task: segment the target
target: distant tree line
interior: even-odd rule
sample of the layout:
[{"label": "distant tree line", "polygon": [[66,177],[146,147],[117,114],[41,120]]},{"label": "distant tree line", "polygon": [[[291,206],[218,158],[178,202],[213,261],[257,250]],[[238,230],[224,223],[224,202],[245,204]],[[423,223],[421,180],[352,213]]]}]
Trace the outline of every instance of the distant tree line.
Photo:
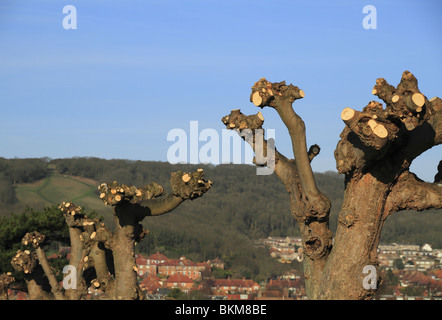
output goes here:
[{"label": "distant tree line", "polygon": [[[280,215],[281,212],[289,213],[289,205],[283,202],[288,199],[284,187],[274,175],[266,176],[256,176],[255,166],[243,165],[174,165],[164,162],[132,161],[128,160],[107,160],[96,158],[71,158],[69,159],[58,159],[50,162],[56,165],[56,169],[58,173],[89,178],[102,182],[115,180],[129,184],[140,185],[149,181],[156,181],[163,186],[167,186],[170,172],[178,170],[190,171],[200,167],[204,169],[215,183],[211,194],[200,200],[214,209],[223,211],[223,216],[226,222],[233,223],[243,232],[255,234],[256,236],[281,235],[294,231],[294,222],[290,215]],[[333,172],[317,173],[318,184],[335,204],[337,211],[342,201],[343,177]],[[271,201],[262,197],[266,194],[272,194]]]},{"label": "distant tree line", "polygon": [[48,173],[46,159],[10,159],[0,158],[0,202],[4,205],[10,205],[17,202],[14,185],[21,183],[28,183],[40,180],[46,177]]}]

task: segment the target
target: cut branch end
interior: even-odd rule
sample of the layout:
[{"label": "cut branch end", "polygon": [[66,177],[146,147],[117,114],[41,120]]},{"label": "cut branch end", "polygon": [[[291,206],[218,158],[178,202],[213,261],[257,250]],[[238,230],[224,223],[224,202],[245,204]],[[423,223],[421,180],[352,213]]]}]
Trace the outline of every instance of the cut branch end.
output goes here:
[{"label": "cut branch end", "polygon": [[425,103],[425,96],[420,93],[414,93],[412,96],[412,100],[418,107],[422,107]]},{"label": "cut branch end", "polygon": [[252,96],[252,103],[256,106],[261,106],[261,105],[263,101],[263,100],[259,92],[257,91],[255,91]]},{"label": "cut branch end", "polygon": [[355,114],[355,110],[350,108],[346,108],[342,111],[341,115],[341,119],[344,121],[345,121],[349,120],[353,118]]}]

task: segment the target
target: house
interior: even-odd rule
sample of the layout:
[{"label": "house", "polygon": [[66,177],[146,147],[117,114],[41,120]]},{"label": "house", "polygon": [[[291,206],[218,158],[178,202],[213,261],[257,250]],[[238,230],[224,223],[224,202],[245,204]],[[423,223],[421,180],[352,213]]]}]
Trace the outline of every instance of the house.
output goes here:
[{"label": "house", "polygon": [[227,279],[213,279],[212,290],[215,294],[227,295],[228,294],[257,294],[261,287],[257,283],[250,279],[231,279],[230,277]]},{"label": "house", "polygon": [[275,280],[271,279],[266,286],[266,290],[273,292],[273,291],[277,291],[281,292],[283,298],[283,296],[288,297],[292,295],[301,294],[301,292],[304,286],[302,281],[300,279],[292,280],[283,279],[281,280]]},{"label": "house", "polygon": [[267,289],[256,299],[259,300],[285,300],[289,297],[288,296],[287,292],[283,292],[279,290],[267,290]]},{"label": "house", "polygon": [[145,291],[149,294],[157,294],[159,289],[162,288],[163,284],[159,277],[154,274],[150,273],[140,282],[140,284],[139,285],[141,289]]},{"label": "house", "polygon": [[397,254],[397,253],[405,250],[412,251],[419,251],[419,245],[410,245],[398,244],[394,243],[392,244],[380,244],[378,247],[378,253],[389,254]]},{"label": "house", "polygon": [[288,271],[284,273],[281,277],[283,279],[295,280],[296,279],[301,279],[303,278],[303,274],[296,270],[291,270],[293,271]]},{"label": "house", "polygon": [[391,244],[385,245],[379,245],[378,254],[380,266],[388,269],[394,267],[394,261],[397,259],[402,259],[406,270],[421,270],[419,271],[428,270],[437,267],[441,259],[437,257],[438,251],[432,249],[431,245],[426,244],[421,247],[417,245],[407,245]]},{"label": "house", "polygon": [[419,251],[417,250],[404,250],[402,251],[401,252],[401,258],[404,259],[409,259],[414,260],[412,259],[419,256]]},{"label": "house", "polygon": [[386,268],[386,269],[390,269],[393,268],[395,259],[396,260],[399,257],[395,254],[387,253],[389,254],[380,254],[379,257],[379,262],[380,266]]},{"label": "house", "polygon": [[189,260],[184,257],[179,258],[181,259],[168,259],[161,263],[157,267],[157,273],[163,276],[172,276],[178,274],[185,275],[191,279],[198,281],[202,279],[202,272],[208,268],[211,268],[205,263],[195,263]]},{"label": "house", "polygon": [[146,259],[146,263],[150,265],[158,265],[162,263],[163,263],[169,259],[164,255],[158,252],[156,253],[151,255]]},{"label": "house", "polygon": [[[150,259],[145,257],[141,254],[136,254],[135,257],[135,261],[138,267],[138,275],[140,276],[144,276],[148,274],[156,274],[157,272],[157,265],[150,260]],[[153,260],[154,262],[157,260]]]},{"label": "house", "polygon": [[421,248],[419,253],[420,253],[421,256],[428,257],[433,256],[437,256],[437,251],[432,249],[432,246],[429,244],[424,244]]},{"label": "house", "polygon": [[225,265],[224,262],[217,257],[218,258],[216,258],[212,260],[208,260],[207,263],[210,267],[215,267],[220,269],[224,269]]},{"label": "house", "polygon": [[194,285],[194,281],[187,276],[182,274],[177,273],[171,276],[165,281],[165,285],[167,288],[174,289],[179,289],[184,292],[187,293],[191,290]]},{"label": "house", "polygon": [[210,270],[210,266],[207,262],[195,263],[185,258],[184,256],[179,259],[170,259],[164,255],[158,252],[146,258],[141,253],[134,256],[138,267],[138,276],[144,277],[148,274],[161,275],[159,276],[169,277],[178,274],[186,275],[193,280],[202,280],[202,273],[206,270]]},{"label": "house", "polygon": [[291,263],[291,261],[297,260],[298,262],[302,262],[303,260],[303,252],[302,248],[298,248],[297,253],[294,246],[283,246],[275,247],[271,247],[269,250],[270,256],[273,258],[279,258],[279,261],[283,263]]},{"label": "house", "polygon": [[434,268],[435,264],[435,261],[432,259],[430,259],[422,257],[423,258],[417,259],[415,261],[415,265],[417,269],[417,270],[422,271],[428,270]]}]

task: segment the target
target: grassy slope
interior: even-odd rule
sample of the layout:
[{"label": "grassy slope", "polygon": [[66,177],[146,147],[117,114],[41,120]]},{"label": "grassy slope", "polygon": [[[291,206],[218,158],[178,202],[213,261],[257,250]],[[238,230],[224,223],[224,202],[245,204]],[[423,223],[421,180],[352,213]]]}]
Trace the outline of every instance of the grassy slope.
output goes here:
[{"label": "grassy slope", "polygon": [[103,203],[98,197],[95,192],[99,183],[94,180],[53,173],[46,178],[33,183],[19,184],[16,188],[17,198],[23,207],[27,205],[35,209],[39,209],[45,206],[59,203],[63,201],[72,201],[86,209],[86,211],[95,211],[106,218],[110,218],[110,208],[103,205]]}]

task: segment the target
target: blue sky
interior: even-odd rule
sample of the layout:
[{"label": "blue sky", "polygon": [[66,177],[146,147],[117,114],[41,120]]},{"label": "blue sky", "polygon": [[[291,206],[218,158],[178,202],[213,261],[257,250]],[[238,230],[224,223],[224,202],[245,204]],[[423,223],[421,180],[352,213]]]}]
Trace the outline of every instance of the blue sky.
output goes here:
[{"label": "blue sky", "polygon": [[[346,106],[361,110],[370,100],[379,100],[370,93],[377,78],[382,77],[396,87],[404,70],[412,71],[418,79],[421,91],[429,98],[442,95],[440,74],[442,70],[442,3],[437,0],[412,1],[402,0],[362,1],[357,0],[321,1],[260,1],[171,0],[117,1],[108,0],[62,1],[2,0],[0,4],[0,156],[8,158],[93,156],[103,158],[167,161],[167,150],[174,143],[166,140],[168,132],[177,127],[189,132],[190,121],[198,121],[199,131],[209,127],[221,133],[223,126],[221,118],[239,107],[245,115],[260,111],[249,102],[250,88],[262,76],[273,82],[284,80],[302,88],[307,97],[295,103],[295,110],[307,124],[307,144],[318,143],[322,152],[312,163],[314,171],[336,170],[333,153],[344,125],[339,114]],[[265,128],[275,129],[277,150],[292,158],[291,146],[286,129],[273,109],[264,108]],[[442,153],[440,145],[428,151],[413,162],[412,168],[423,180],[432,181]],[[65,5],[75,5],[77,12],[77,30],[65,30],[61,24],[65,16],[62,11]],[[374,5],[377,13],[377,29],[363,29],[362,22],[366,15],[362,11],[366,5]]]}]

